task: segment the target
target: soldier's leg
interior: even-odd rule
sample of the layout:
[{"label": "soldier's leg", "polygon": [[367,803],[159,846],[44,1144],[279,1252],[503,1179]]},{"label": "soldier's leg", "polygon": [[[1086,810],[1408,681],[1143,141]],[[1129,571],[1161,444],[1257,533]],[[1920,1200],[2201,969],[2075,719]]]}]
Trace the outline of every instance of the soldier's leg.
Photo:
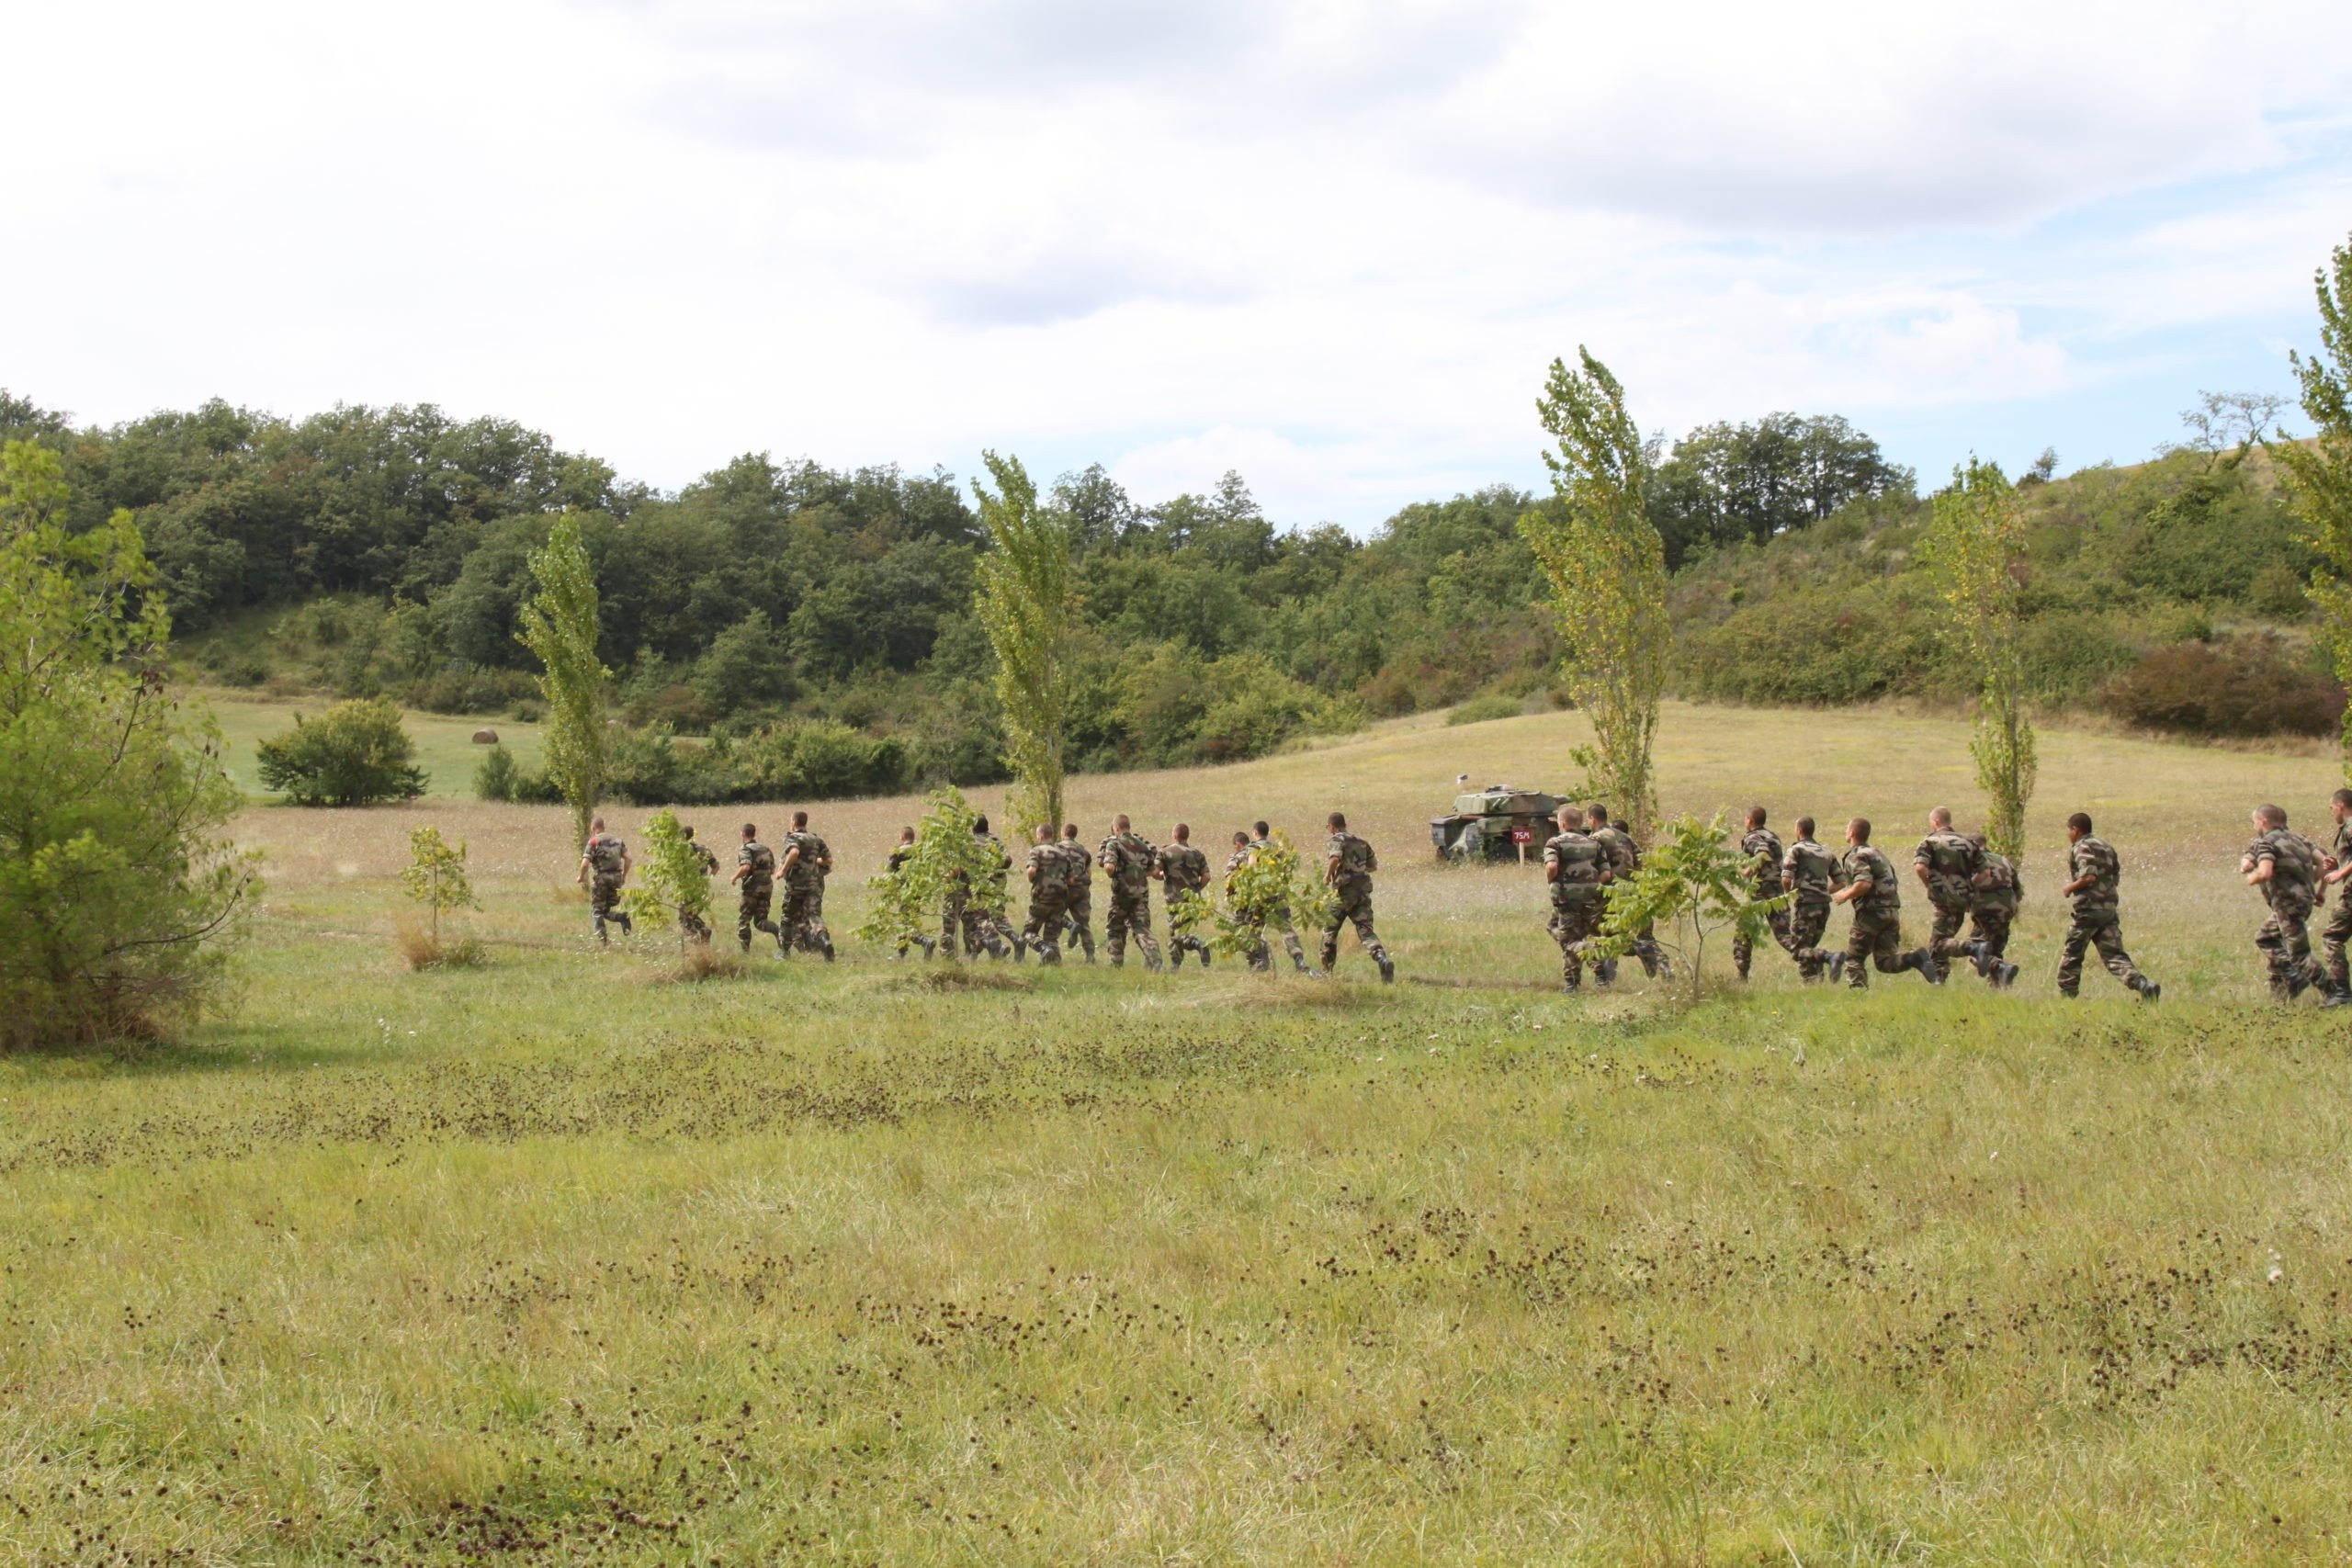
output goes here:
[{"label": "soldier's leg", "polygon": [[1127,912],[1127,930],[1137,948],[1143,954],[1148,970],[1157,973],[1162,968],[1161,952],[1151,930],[1148,893],[1136,897]]},{"label": "soldier's leg", "polygon": [[2297,992],[2311,986],[2324,984],[2324,973],[2313,954],[2309,929],[2308,912],[2293,914],[2283,921],[2287,955],[2290,973],[2295,982],[2294,988]]},{"label": "soldier's leg", "polygon": [[2254,942],[2264,961],[2268,983],[2274,999],[2286,999],[2290,996],[2290,973],[2283,924],[2275,913],[2259,928]]},{"label": "soldier's leg", "polygon": [[1575,922],[1566,908],[1555,906],[1548,922],[1550,934],[1561,949],[1563,987],[1566,992],[1574,993],[1580,987],[1582,968],[1581,938]]},{"label": "soldier's leg", "polygon": [[1769,928],[1778,944],[1786,952],[1793,953],[1796,945],[1794,938],[1792,909],[1784,905],[1771,911],[1767,917]]},{"label": "soldier's leg", "polygon": [[1633,952],[1642,964],[1646,977],[1656,978],[1663,972],[1670,972],[1670,967],[1655,938],[1655,924],[1645,923],[1634,946]]},{"label": "soldier's leg", "polygon": [[1899,974],[1917,966],[1917,954],[1921,950],[1905,951],[1902,946],[1902,933],[1899,920],[1888,919],[1877,927],[1873,937],[1871,962],[1880,973]]},{"label": "soldier's leg", "polygon": [[1073,934],[1079,945],[1082,947],[1087,962],[1095,962],[1096,947],[1091,927],[1091,897],[1083,897],[1070,904],[1069,917]]},{"label": "soldier's leg", "polygon": [[2124,947],[2120,934],[2120,920],[2109,919],[2098,926],[2092,937],[2103,964],[2111,975],[2132,990],[2145,995],[2154,989],[2152,983],[2136,968]]},{"label": "soldier's leg", "polygon": [[1867,988],[1869,964],[1871,954],[1881,944],[1878,922],[1857,908],[1854,915],[1846,949],[1845,977],[1849,987],[1858,989]]},{"label": "soldier's leg", "polygon": [[1826,903],[1808,902],[1793,907],[1789,913],[1788,949],[1799,967],[1801,977],[1807,981],[1818,980],[1829,956],[1821,951],[1820,942],[1827,925],[1829,908]]},{"label": "soldier's leg", "polygon": [[1753,950],[1753,945],[1743,932],[1736,931],[1732,942],[1731,951],[1736,975],[1743,981],[1748,980]]},{"label": "soldier's leg", "polygon": [[[2078,916],[2071,920],[2062,944],[2062,953],[2056,975],[2057,988],[2063,997],[2073,998],[2078,996],[2084,955],[2098,929]],[[2101,956],[2106,958],[2106,951],[2102,944]]]},{"label": "soldier's leg", "polygon": [[1022,931],[1023,943],[1037,952],[1042,964],[1056,964],[1059,960],[1058,942],[1068,911],[1056,901],[1041,897],[1033,897],[1029,905],[1027,920]]},{"label": "soldier's leg", "polygon": [[828,963],[835,962],[836,954],[829,928],[823,917],[822,905],[823,893],[820,886],[811,893],[804,923],[806,937]]},{"label": "soldier's leg", "polygon": [[2322,931],[2322,946],[2324,958],[2324,965],[2332,991],[2340,995],[2352,988],[2352,964],[2347,964],[2346,942],[2352,942],[2352,886],[2347,886],[2340,895]]},{"label": "soldier's leg", "polygon": [[1972,938],[1983,958],[1979,972],[1997,986],[2006,986],[2014,978],[2015,969],[2006,962],[2006,951],[2012,931],[2012,913],[2005,908],[1990,908],[1978,912],[1972,919]]},{"label": "soldier's leg", "polygon": [[1931,905],[1932,919],[1927,950],[1939,961],[1946,961],[1958,954],[1961,940],[1960,933],[1968,915],[1965,908],[1950,908],[1940,905]]},{"label": "soldier's leg", "polygon": [[1123,966],[1125,945],[1127,909],[1123,898],[1115,891],[1108,903],[1104,931],[1104,947],[1113,966]]},{"label": "soldier's leg", "polygon": [[1296,969],[1303,971],[1308,967],[1304,948],[1292,919],[1289,910],[1284,907],[1273,912],[1270,918],[1281,928],[1285,950]]}]

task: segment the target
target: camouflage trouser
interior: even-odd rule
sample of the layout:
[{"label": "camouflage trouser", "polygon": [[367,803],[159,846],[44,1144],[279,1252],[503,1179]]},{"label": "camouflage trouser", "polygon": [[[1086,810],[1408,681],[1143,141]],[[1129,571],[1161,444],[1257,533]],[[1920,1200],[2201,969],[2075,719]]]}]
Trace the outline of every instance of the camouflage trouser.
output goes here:
[{"label": "camouflage trouser", "polygon": [[1198,892],[1170,888],[1167,896],[1170,933],[1170,950],[1171,961],[1181,963],[1182,954],[1188,950],[1199,953],[1204,967],[1212,952],[1207,942],[1193,931],[1199,927],[1186,928],[1180,926],[1179,909],[1187,909],[1197,901],[1204,907],[1195,919],[1204,924],[1209,919],[1204,901]]},{"label": "camouflage trouser", "polygon": [[1971,927],[1968,939],[1971,943],[1981,943],[1984,958],[1979,966],[1980,972],[1990,973],[1991,967],[2003,961],[2017,911],[2004,905],[1978,907],[1971,911]]},{"label": "camouflage trouser", "polygon": [[1279,929],[1287,953],[1296,968],[1303,970],[1306,967],[1305,951],[1295,930],[1287,905],[1283,904],[1262,911],[1243,914],[1241,918],[1255,938],[1254,945],[1249,955],[1250,965],[1257,971],[1271,968],[1272,952],[1263,933],[1270,927]]},{"label": "camouflage trouser", "polygon": [[[1641,964],[1646,976],[1655,978],[1665,966],[1664,956],[1656,941],[1653,924],[1645,924],[1632,944],[1631,953]],[[1614,983],[1618,970],[1618,961],[1612,957],[1596,960],[1595,977],[1598,984],[1605,986]]]},{"label": "camouflage trouser", "polygon": [[1149,969],[1156,972],[1161,968],[1160,953],[1151,928],[1148,888],[1130,894],[1114,888],[1110,897],[1105,929],[1106,945],[1112,964],[1123,965],[1125,941],[1131,933]]},{"label": "camouflage trouser", "polygon": [[1927,949],[1940,962],[1948,962],[1956,956],[1962,941],[1961,933],[1968,919],[1968,906],[1931,902],[1932,920]]},{"label": "camouflage trouser", "polygon": [[1335,966],[1339,951],[1339,939],[1343,925],[1352,922],[1362,946],[1376,963],[1385,957],[1385,950],[1374,929],[1372,890],[1369,885],[1338,888],[1335,908],[1321,934],[1320,959],[1322,967],[1328,971]]},{"label": "camouflage trouser", "polygon": [[1082,950],[1091,964],[1094,959],[1096,948],[1091,923],[1091,886],[1064,896],[1064,916],[1070,936]]},{"label": "camouflage trouser", "polygon": [[749,952],[752,931],[757,930],[777,938],[780,930],[771,918],[773,889],[772,883],[746,880],[740,887],[738,924],[739,942],[742,951]]},{"label": "camouflage trouser", "polygon": [[2072,998],[2078,994],[2086,952],[2095,947],[2108,972],[2134,991],[2145,990],[2148,983],[2133,964],[2123,945],[2116,909],[2075,910],[2064,939],[2056,979],[2061,995]]},{"label": "camouflage trouser", "polygon": [[[1793,952],[1791,919],[1789,907],[1783,906],[1770,912],[1767,917],[1769,930],[1775,940],[1782,948]],[[1742,934],[1735,934],[1732,944],[1732,953],[1736,972],[1744,980],[1749,975],[1754,945]]]},{"label": "camouflage trouser", "polygon": [[787,952],[796,949],[817,952],[830,952],[831,946],[830,933],[822,919],[822,884],[797,885],[786,884],[780,922],[779,945]]},{"label": "camouflage trouser", "polygon": [[1787,946],[1799,967],[1801,977],[1806,981],[1819,980],[1830,958],[1830,953],[1819,946],[1826,930],[1832,907],[1826,898],[1795,902],[1788,910],[1789,926]]},{"label": "camouflage trouser", "polygon": [[1562,979],[1566,988],[1572,991],[1580,987],[1586,953],[1598,931],[1606,908],[1603,901],[1597,897],[1570,902],[1555,902],[1548,925],[1550,933],[1562,951]]},{"label": "camouflage trouser", "polygon": [[2308,925],[2310,910],[2292,902],[2276,907],[2258,932],[2254,942],[2265,958],[2273,999],[2286,999],[2298,992],[2301,986],[2321,982],[2324,975],[2312,958]]},{"label": "camouflage trouser", "polygon": [[1903,950],[1899,913],[1865,910],[1856,905],[1847,950],[1846,979],[1849,988],[1867,988],[1869,968],[1874,965],[1880,972],[1893,974],[1921,968],[1928,955],[1926,949]]},{"label": "camouflage trouser", "polygon": [[1011,955],[999,918],[958,894],[952,894],[944,901],[940,949],[951,960],[958,955],[958,940],[960,935],[962,955],[975,958],[984,951],[1000,960]]},{"label": "camouflage trouser", "polygon": [[1037,952],[1043,964],[1053,964],[1059,963],[1058,937],[1069,916],[1069,905],[1061,888],[1056,886],[1033,888],[1030,897],[1027,921],[1022,932],[1022,940],[1026,946]]},{"label": "camouflage trouser", "polygon": [[682,929],[685,935],[694,941],[707,943],[711,940],[713,933],[712,928],[703,914],[693,910],[680,909],[679,919]]},{"label": "camouflage trouser", "polygon": [[620,906],[624,881],[620,875],[598,873],[593,876],[591,887],[592,908],[594,934],[599,942],[608,941],[606,923],[608,919],[616,921],[626,934],[633,930],[630,917]]},{"label": "camouflage trouser", "polygon": [[2352,885],[2346,885],[2321,933],[2325,970],[2332,985],[2339,992],[2352,984],[2352,972],[2347,971],[2346,946],[2352,940]]}]

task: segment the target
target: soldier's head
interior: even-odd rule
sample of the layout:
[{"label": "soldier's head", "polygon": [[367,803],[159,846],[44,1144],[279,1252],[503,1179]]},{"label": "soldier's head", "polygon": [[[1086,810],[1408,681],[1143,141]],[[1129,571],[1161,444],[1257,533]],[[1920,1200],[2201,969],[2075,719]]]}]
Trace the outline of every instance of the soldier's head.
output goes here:
[{"label": "soldier's head", "polygon": [[979,814],[975,817],[972,831],[977,835],[986,835],[989,830],[989,818],[984,814]]},{"label": "soldier's head", "polygon": [[1864,846],[1870,843],[1871,833],[1871,824],[1868,818],[1858,817],[1849,820],[1847,831],[1847,841],[1855,846]]},{"label": "soldier's head", "polygon": [[1064,839],[1070,840],[1077,840],[1080,836],[1080,829],[1078,825],[1073,822],[1064,825],[1062,835]]},{"label": "soldier's head", "polygon": [[1965,835],[1966,841],[1977,850],[1982,851],[1987,847],[1987,840],[1984,833],[1979,832]]},{"label": "soldier's head", "polygon": [[2352,818],[2352,789],[2339,788],[2331,795],[2331,810],[2335,819],[2340,823]]},{"label": "soldier's head", "polygon": [[1760,805],[1751,806],[1747,813],[1746,822],[1747,829],[1751,830],[1761,829],[1767,825],[1768,816],[1766,807]]},{"label": "soldier's head", "polygon": [[592,833],[603,833],[605,829],[605,820],[599,816],[592,818],[591,826]]},{"label": "soldier's head", "polygon": [[1816,829],[1815,820],[1808,816],[1800,818],[1796,820],[1795,827],[1800,837],[1809,840],[1813,838]]},{"label": "soldier's head", "polygon": [[1564,803],[1555,809],[1555,820],[1561,831],[1577,831],[1584,828],[1585,817],[1581,808],[1572,804]]},{"label": "soldier's head", "polygon": [[1047,845],[1055,841],[1055,832],[1051,824],[1039,824],[1034,830],[1034,841],[1040,845]]},{"label": "soldier's head", "polygon": [[915,828],[910,826],[902,826],[898,839],[900,844],[909,844],[914,842],[918,837]]},{"label": "soldier's head", "polygon": [[1189,825],[1179,821],[1172,829],[1172,837],[1176,842],[1182,844],[1189,842]]},{"label": "soldier's head", "polygon": [[1262,840],[1268,838],[1271,830],[1268,823],[1261,819],[1252,824],[1252,830],[1257,838]]},{"label": "soldier's head", "polygon": [[795,810],[791,816],[791,822],[794,829],[805,829],[808,821],[808,813],[805,810]]},{"label": "soldier's head", "polygon": [[684,825],[681,830],[683,839],[690,842],[694,840],[695,829],[691,825]]},{"label": "soldier's head", "polygon": [[1948,807],[1939,806],[1931,809],[1928,819],[1931,829],[1946,829],[1951,826],[1951,812]]},{"label": "soldier's head", "polygon": [[1114,815],[1113,826],[1115,832],[1124,834],[1131,830],[1131,819],[1125,812]]},{"label": "soldier's head", "polygon": [[1250,836],[1246,831],[1237,830],[1232,837],[1232,843],[1237,849],[1246,847],[1250,841]]},{"label": "soldier's head", "polygon": [[2282,829],[2288,825],[2288,817],[2284,809],[2278,805],[2267,803],[2256,807],[2251,816],[2256,826],[2265,830]]},{"label": "soldier's head", "polygon": [[1603,803],[1595,802],[1587,807],[1586,816],[1595,829],[1605,827],[1609,824],[1610,819],[1607,808]]},{"label": "soldier's head", "polygon": [[758,831],[755,824],[748,821],[741,825],[741,837],[746,842],[755,840]]},{"label": "soldier's head", "polygon": [[1332,831],[1344,831],[1348,825],[1344,813],[1335,810],[1329,815],[1328,825]]},{"label": "soldier's head", "polygon": [[2087,813],[2076,812],[2067,818],[2065,826],[2070,844],[2092,834],[2094,822]]}]

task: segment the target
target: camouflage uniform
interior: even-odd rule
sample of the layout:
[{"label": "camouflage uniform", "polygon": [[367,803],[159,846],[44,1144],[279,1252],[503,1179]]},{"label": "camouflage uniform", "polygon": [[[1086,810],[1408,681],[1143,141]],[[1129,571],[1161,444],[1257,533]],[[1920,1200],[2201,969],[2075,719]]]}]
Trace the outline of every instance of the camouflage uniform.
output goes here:
[{"label": "camouflage uniform", "polygon": [[[1776,833],[1762,826],[1746,832],[1739,847],[1750,863],[1750,892],[1755,901],[1778,900],[1782,895],[1780,879],[1784,849]],[[1781,906],[1768,914],[1768,926],[1773,937],[1785,950],[1792,947],[1791,922],[1787,906]],[[1749,976],[1753,946],[1744,934],[1735,933],[1731,951],[1736,972],[1744,981]]]},{"label": "camouflage uniform", "polygon": [[[926,960],[932,957],[936,950],[936,942],[918,931],[901,931],[896,941],[896,956],[902,959],[911,946],[919,944],[923,948]],[[893,879],[900,875],[907,861],[913,852],[913,845],[902,844],[893,850],[886,862],[885,875]]]},{"label": "camouflage uniform", "polygon": [[[1296,968],[1303,971],[1306,968],[1305,951],[1294,927],[1286,900],[1260,910],[1234,910],[1257,935],[1256,945],[1249,957],[1252,969],[1264,970],[1271,967],[1271,949],[1262,934],[1269,925],[1280,929],[1286,952]],[[1233,874],[1261,849],[1272,848],[1268,840],[1253,840],[1228,858],[1227,872],[1228,891]]]},{"label": "camouflage uniform", "polygon": [[1070,937],[1081,947],[1090,964],[1095,958],[1095,942],[1091,926],[1091,882],[1093,861],[1080,842],[1073,839],[1064,839],[1057,843],[1063,871],[1065,916]]},{"label": "camouflage uniform", "polygon": [[[1613,877],[1623,880],[1641,866],[1641,852],[1634,838],[1621,827],[1612,823],[1589,834],[1609,856]],[[1641,962],[1646,976],[1657,977],[1667,965],[1655,940],[1654,927],[1645,925],[1632,945],[1632,953]],[[1614,982],[1617,962],[1612,958],[1600,960],[1596,965],[1596,981],[1603,986]]]},{"label": "camouflage uniform", "polygon": [[1788,948],[1805,981],[1818,980],[1826,968],[1842,968],[1843,955],[1821,948],[1832,908],[1831,895],[1843,886],[1843,869],[1828,850],[1808,837],[1790,842],[1781,860],[1781,873],[1790,895]]},{"label": "camouflage uniform", "polygon": [[2270,912],[2254,942],[2266,959],[2273,999],[2289,1000],[2322,977],[2312,955],[2308,922],[2317,902],[2318,853],[2309,840],[2290,829],[2280,828],[2265,831],[2248,848],[2245,857],[2257,866],[2266,862],[2273,866],[2273,875],[2259,886]]},{"label": "camouflage uniform", "polygon": [[1870,966],[1892,975],[1916,969],[1933,981],[1939,976],[1930,953],[1924,948],[1902,951],[1900,891],[1891,862],[1872,845],[1860,845],[1850,848],[1842,865],[1847,885],[1868,881],[1871,889],[1851,901],[1852,921],[1844,966],[1846,982],[1850,988],[1866,989]]},{"label": "camouflage uniform", "polygon": [[583,858],[590,863],[592,907],[594,934],[600,942],[609,942],[605,925],[609,919],[617,921],[626,934],[633,930],[631,919],[620,906],[625,876],[626,848],[622,840],[607,832],[593,836],[584,846]]},{"label": "camouflage uniform", "polygon": [[2018,911],[2022,883],[2013,861],[1989,849],[1982,852],[1983,868],[1973,880],[1970,911],[1971,929],[1965,945],[1976,948],[1975,966],[1981,975],[2000,984],[2007,946]]},{"label": "camouflage uniform", "polygon": [[1179,930],[1176,914],[1187,900],[1203,898],[1211,874],[1206,854],[1188,843],[1165,845],[1158,851],[1159,866],[1163,879],[1170,929],[1170,964],[1179,967],[1185,951],[1196,952],[1204,969],[1210,964],[1210,947],[1199,937]]},{"label": "camouflage uniform", "polygon": [[[1011,955],[998,915],[980,906],[960,884],[951,889],[944,902],[941,949],[951,958],[956,957],[960,935],[963,955],[973,958],[984,951],[1000,960]],[[992,834],[975,833],[974,838],[982,846],[981,854],[991,869],[982,873],[1000,909],[1003,907],[1002,894],[1012,863],[1002,842]]]},{"label": "camouflage uniform", "polygon": [[761,931],[776,939],[781,946],[781,929],[770,919],[776,861],[773,850],[753,840],[744,842],[739,849],[737,865],[744,872],[739,886],[739,942],[741,951],[749,953],[753,930]]},{"label": "camouflage uniform", "polygon": [[1572,994],[1580,987],[1585,953],[1599,932],[1605,908],[1602,887],[1611,869],[1605,848],[1581,830],[1563,830],[1545,842],[1544,852],[1545,868],[1558,867],[1558,874],[1549,884],[1552,910],[1548,930],[1562,950],[1563,990]]},{"label": "camouflage uniform", "polygon": [[1946,827],[1931,831],[1915,849],[1914,865],[1928,872],[1927,888],[1933,917],[1928,949],[1939,963],[1949,963],[1960,951],[1962,931],[1971,910],[1973,880],[1984,868],[1984,852],[1963,836]]},{"label": "camouflage uniform", "polygon": [[1036,950],[1044,964],[1057,964],[1060,957],[1057,942],[1069,908],[1067,874],[1069,864],[1058,841],[1033,845],[1025,857],[1030,884],[1027,919],[1021,935],[1022,946]]},{"label": "camouflage uniform", "polygon": [[2110,975],[2134,991],[2145,995],[2153,990],[2152,983],[2136,968],[2122,943],[2120,932],[2120,857],[2106,841],[2087,835],[2071,844],[2068,856],[2069,884],[2089,877],[2091,881],[2071,896],[2072,910],[2056,978],[2060,994],[2071,998],[2078,994],[2085,953],[2094,946]]},{"label": "camouflage uniform", "polygon": [[[2325,969],[2332,989],[2340,996],[2352,987],[2352,970],[2347,970],[2346,947],[2352,941],[2352,886],[2340,883],[2337,900],[2321,933]],[[2337,826],[2332,854],[2339,866],[2352,862],[2352,819]]]},{"label": "camouflage uniform", "polygon": [[1131,932],[1148,969],[1156,973],[1162,967],[1159,947],[1150,929],[1150,877],[1159,852],[1140,835],[1131,830],[1104,838],[1098,851],[1098,862],[1110,877],[1111,890],[1105,933],[1110,960],[1114,966],[1123,966],[1125,941]]},{"label": "camouflage uniform", "polygon": [[[712,928],[704,915],[694,911],[682,909],[679,917],[682,927],[687,936],[698,942],[708,942],[713,937]],[[693,847],[701,863],[706,878],[719,871],[719,863],[716,855],[699,843],[694,843]]]},{"label": "camouflage uniform", "polygon": [[1339,938],[1342,925],[1352,921],[1363,948],[1380,968],[1384,981],[1393,979],[1394,965],[1374,926],[1373,877],[1377,869],[1376,854],[1368,840],[1345,829],[1334,830],[1325,848],[1326,863],[1335,855],[1340,864],[1331,883],[1338,897],[1321,935],[1320,964],[1328,973],[1335,966],[1339,951]]},{"label": "camouflage uniform", "polygon": [[787,858],[794,848],[801,852],[787,872],[779,945],[786,952],[801,949],[821,953],[830,963],[835,954],[822,915],[824,883],[832,863],[829,848],[820,836],[806,829],[795,829],[784,837]]}]

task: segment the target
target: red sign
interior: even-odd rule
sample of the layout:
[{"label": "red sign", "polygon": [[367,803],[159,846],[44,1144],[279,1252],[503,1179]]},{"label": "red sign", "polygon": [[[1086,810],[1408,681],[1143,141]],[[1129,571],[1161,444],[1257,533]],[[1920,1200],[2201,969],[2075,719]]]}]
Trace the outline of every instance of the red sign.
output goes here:
[{"label": "red sign", "polygon": [[1530,828],[1514,828],[1511,832],[1511,839],[1514,843],[1521,844],[1532,843],[1535,838],[1534,830]]}]

